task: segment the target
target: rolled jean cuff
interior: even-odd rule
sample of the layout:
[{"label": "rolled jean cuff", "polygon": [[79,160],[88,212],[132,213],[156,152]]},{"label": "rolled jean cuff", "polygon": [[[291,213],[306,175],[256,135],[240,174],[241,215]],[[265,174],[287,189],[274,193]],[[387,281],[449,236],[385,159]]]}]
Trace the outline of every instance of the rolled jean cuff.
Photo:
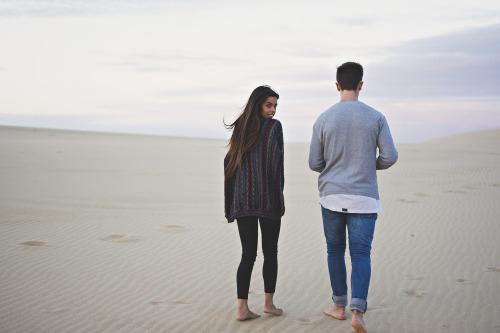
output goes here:
[{"label": "rolled jean cuff", "polygon": [[363,299],[357,298],[352,298],[351,301],[350,309],[351,311],[356,310],[362,313],[365,313],[366,311],[367,305],[367,301]]},{"label": "rolled jean cuff", "polygon": [[335,306],[339,306],[344,307],[348,305],[348,297],[347,295],[339,296],[332,295],[332,298]]}]

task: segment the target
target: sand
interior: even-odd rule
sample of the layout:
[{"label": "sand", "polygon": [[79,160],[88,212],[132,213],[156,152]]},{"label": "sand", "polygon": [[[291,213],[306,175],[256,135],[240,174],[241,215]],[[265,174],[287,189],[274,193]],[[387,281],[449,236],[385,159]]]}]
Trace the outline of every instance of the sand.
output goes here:
[{"label": "sand", "polygon": [[[276,304],[285,310],[281,318],[263,314],[262,253],[258,255],[251,286],[249,304],[263,318],[244,322],[236,322],[236,288],[235,275],[240,256],[240,246],[236,225],[224,220],[222,162],[225,152],[223,140],[197,139],[52,130],[0,126],[0,332],[350,332],[350,313],[347,321],[338,321],[322,314],[323,309],[332,305],[315,173],[307,167],[308,144],[286,143],[285,186],[286,213],[283,219],[279,248],[279,269]],[[465,134],[416,144],[397,144],[401,160],[392,168],[378,173],[383,212],[379,214],[372,251],[372,279],[365,320],[371,332],[500,332],[500,309],[500,129]]]}]

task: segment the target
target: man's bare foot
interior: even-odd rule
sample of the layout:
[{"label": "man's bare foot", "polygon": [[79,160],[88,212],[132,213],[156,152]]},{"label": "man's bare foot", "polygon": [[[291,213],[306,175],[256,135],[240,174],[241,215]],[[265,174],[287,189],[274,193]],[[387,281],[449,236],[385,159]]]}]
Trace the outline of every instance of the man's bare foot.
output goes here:
[{"label": "man's bare foot", "polygon": [[250,319],[255,319],[261,317],[260,315],[252,312],[253,311],[248,310],[240,312],[239,310],[235,318],[239,321],[242,321]]},{"label": "man's bare foot", "polygon": [[367,333],[367,332],[363,319],[363,313],[360,312],[356,310],[353,310],[352,314],[353,314],[352,318],[351,325],[354,329],[354,332],[357,333]]},{"label": "man's bare foot", "polygon": [[327,315],[339,320],[345,320],[346,318],[345,311],[345,307],[337,306],[331,306],[333,307],[324,310],[323,312]]},{"label": "man's bare foot", "polygon": [[282,314],[283,312],[283,310],[278,308],[273,304],[270,306],[265,306],[263,312],[265,313],[272,314],[278,316]]}]

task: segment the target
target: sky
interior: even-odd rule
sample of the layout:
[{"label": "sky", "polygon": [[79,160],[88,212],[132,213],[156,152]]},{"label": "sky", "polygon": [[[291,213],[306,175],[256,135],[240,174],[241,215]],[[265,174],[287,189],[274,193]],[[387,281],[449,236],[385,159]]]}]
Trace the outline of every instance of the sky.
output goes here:
[{"label": "sky", "polygon": [[253,89],[260,85],[269,85],[280,94],[276,116],[283,124],[285,142],[309,142],[316,117],[340,100],[334,84],[336,68],[348,60],[363,64],[365,74],[360,100],[385,114],[396,143],[417,142],[471,131],[500,128],[500,2],[487,0],[467,1],[456,0],[382,1],[292,0],[286,1],[170,0],[0,0],[0,125],[20,126],[227,139],[230,135],[222,122],[231,123],[240,113]]}]

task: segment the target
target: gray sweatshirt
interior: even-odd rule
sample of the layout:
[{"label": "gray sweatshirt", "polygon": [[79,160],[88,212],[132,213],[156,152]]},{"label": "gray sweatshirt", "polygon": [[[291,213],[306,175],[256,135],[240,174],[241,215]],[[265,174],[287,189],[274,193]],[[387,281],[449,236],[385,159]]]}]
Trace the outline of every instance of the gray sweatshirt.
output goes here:
[{"label": "gray sweatshirt", "polygon": [[[398,156],[386,119],[381,113],[369,106],[359,101],[348,101],[335,104],[319,116],[313,128],[313,133],[310,146],[309,165],[312,170],[319,172],[318,185],[321,197],[331,194],[344,194],[365,196],[379,199],[376,170],[386,169],[396,163]],[[377,158],[377,147],[380,152]]]}]

